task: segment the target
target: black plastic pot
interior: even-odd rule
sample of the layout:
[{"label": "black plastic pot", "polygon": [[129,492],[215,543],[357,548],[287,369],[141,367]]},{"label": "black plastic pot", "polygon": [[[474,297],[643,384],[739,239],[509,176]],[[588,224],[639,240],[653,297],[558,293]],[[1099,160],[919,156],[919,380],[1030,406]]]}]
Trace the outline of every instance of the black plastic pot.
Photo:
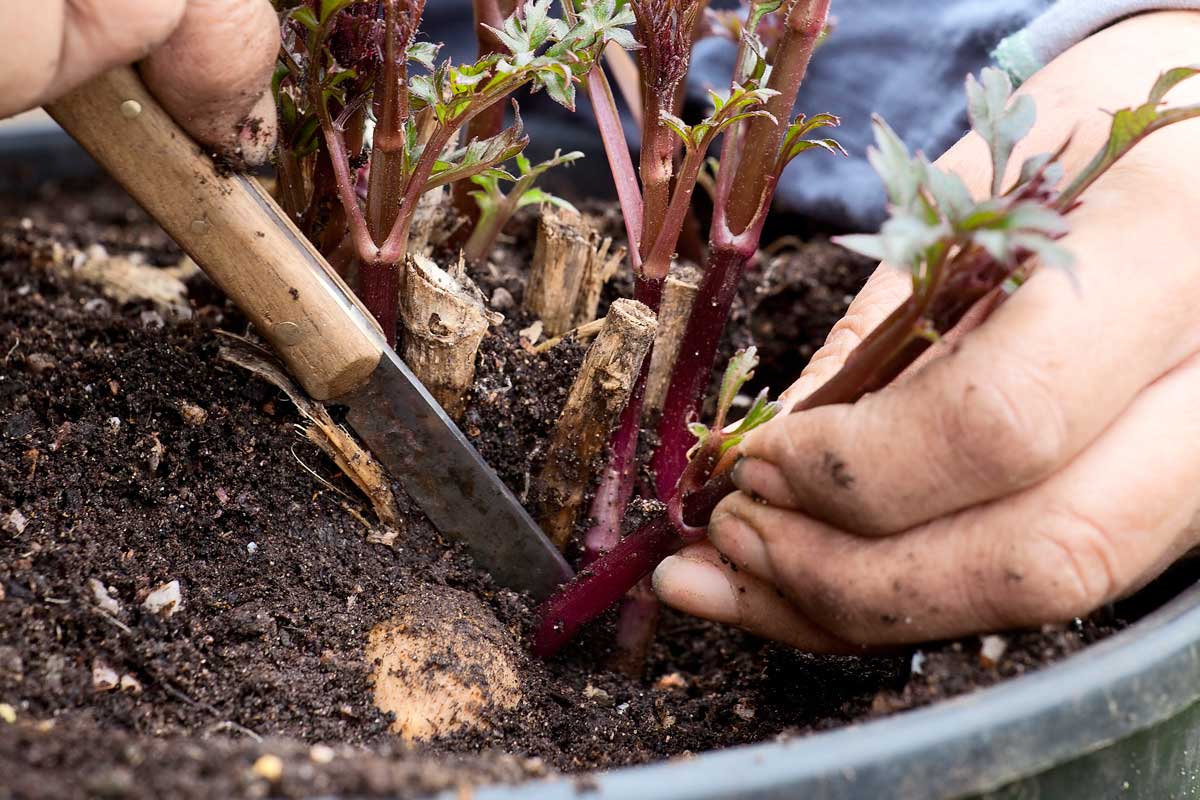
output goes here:
[{"label": "black plastic pot", "polygon": [[734,748],[682,760],[585,776],[476,790],[472,800],[709,800],[739,798],[794,800],[946,800],[964,798],[987,800],[1181,800],[1200,797],[1200,583],[1195,585],[1121,633],[1041,671],[937,705],[835,731],[782,742]]},{"label": "black plastic pot", "polygon": [[[1152,609],[1163,597],[1174,597],[1121,633],[1040,672],[926,708],[839,730],[786,741],[735,748],[655,765],[476,790],[472,800],[713,800],[728,798],[798,800],[1103,800],[1181,800],[1200,797],[1200,582],[1200,565],[1193,561],[1143,592],[1133,603]],[[83,177],[96,168],[65,136],[46,125],[0,128],[0,192],[29,191],[46,178]]]}]

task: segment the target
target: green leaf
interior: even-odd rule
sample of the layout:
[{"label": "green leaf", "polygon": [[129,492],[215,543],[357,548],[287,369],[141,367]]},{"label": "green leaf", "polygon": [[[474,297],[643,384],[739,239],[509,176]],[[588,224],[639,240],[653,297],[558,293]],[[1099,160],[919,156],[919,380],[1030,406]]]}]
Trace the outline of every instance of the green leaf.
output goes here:
[{"label": "green leaf", "polygon": [[320,25],[316,15],[310,7],[306,6],[299,6],[291,14],[292,18],[299,22],[311,31],[315,31]]},{"label": "green leaf", "polygon": [[465,179],[492,169],[520,153],[529,142],[518,111],[514,125],[495,136],[481,140],[474,140],[445,159],[437,162],[424,190],[427,191],[452,182]]},{"label": "green leaf", "polygon": [[1153,86],[1148,99],[1149,103],[1157,105],[1162,103],[1168,93],[1180,83],[1200,73],[1200,65],[1191,65],[1171,69],[1163,73]]},{"label": "green leaf", "polygon": [[411,62],[417,63],[432,71],[435,69],[435,62],[441,47],[441,45],[430,42],[422,41],[418,41],[410,45],[407,51],[407,59]]},{"label": "green leaf", "polygon": [[555,65],[538,72],[534,82],[535,88],[544,89],[551,98],[560,105],[569,110],[574,112],[576,99],[576,79],[573,73],[567,68]]},{"label": "green leaf", "polygon": [[1036,119],[1036,107],[1032,98],[1025,94],[1012,99],[1013,89],[1012,82],[1005,71],[994,68],[987,68],[982,71],[980,79],[968,75],[966,86],[969,114],[973,127],[986,141],[991,152],[993,172],[992,196],[1001,195],[1005,173],[1015,145],[1029,133]]},{"label": "green leaf", "polygon": [[751,379],[758,364],[757,351],[756,347],[750,347],[737,353],[731,358],[724,374],[718,396],[716,416],[714,428],[721,428],[737,395],[745,384]]},{"label": "green leaf", "polygon": [[572,204],[564,199],[536,187],[524,192],[518,200],[518,208],[523,208],[532,205],[549,205],[569,211],[579,213],[577,208]]},{"label": "green leaf", "polygon": [[939,169],[929,162],[924,161],[925,173],[924,183],[942,215],[953,224],[970,215],[977,205],[966,185],[958,175]]},{"label": "green leaf", "polygon": [[1145,138],[1155,132],[1178,122],[1200,117],[1200,104],[1168,108],[1161,107],[1167,94],[1182,82],[1200,74],[1200,64],[1171,69],[1162,74],[1151,89],[1146,103],[1139,106],[1122,109],[1113,114],[1109,138],[1104,147],[1059,198],[1058,205],[1060,209],[1070,208],[1087,188]]},{"label": "green leaf", "polygon": [[924,175],[924,168],[920,161],[913,159],[907,147],[891,127],[880,117],[876,115],[873,119],[876,145],[868,150],[868,160],[884,183],[890,202],[894,207],[906,209],[913,205],[918,195]]},{"label": "green leaf", "polygon": [[886,253],[883,236],[878,234],[855,234],[835,237],[831,240],[836,244],[850,251],[881,262],[885,259]]},{"label": "green leaf", "polygon": [[883,240],[884,261],[896,266],[910,269],[916,279],[921,277],[930,251],[943,239],[952,235],[949,226],[940,220],[932,222],[925,218],[903,212],[893,216],[882,225],[880,235]]},{"label": "green leaf", "polygon": [[1024,161],[1017,184],[1018,187],[1023,186],[1036,177],[1038,173],[1044,173],[1046,183],[1050,186],[1056,186],[1063,178],[1065,171],[1062,165],[1057,160],[1061,154],[1055,153],[1047,153],[1031,157]]},{"label": "green leaf", "polygon": [[321,4],[320,21],[323,24],[335,14],[352,4],[355,0],[322,0]]}]

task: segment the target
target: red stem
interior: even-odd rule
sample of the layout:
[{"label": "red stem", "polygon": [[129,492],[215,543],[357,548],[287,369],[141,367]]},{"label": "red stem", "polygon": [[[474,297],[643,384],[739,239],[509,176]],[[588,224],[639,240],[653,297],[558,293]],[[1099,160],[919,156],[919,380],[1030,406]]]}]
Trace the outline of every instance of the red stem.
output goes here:
[{"label": "red stem", "polygon": [[704,539],[704,527],[719,501],[734,490],[727,471],[710,480],[702,489],[676,502],[677,512],[660,514],[620,541],[602,558],[582,570],[539,607],[531,645],[534,654],[542,658],[552,657],[584,626],[602,614],[652,571],[663,560],[688,545]]},{"label": "red stem", "polygon": [[661,605],[654,591],[649,577],[645,577],[621,600],[616,633],[616,652],[613,660],[615,668],[632,677],[640,677],[645,670],[646,660],[657,629]]},{"label": "red stem", "polygon": [[644,206],[636,168],[633,163],[611,87],[600,65],[596,64],[590,72],[587,81],[587,89],[616,188],[629,242],[629,252],[635,275],[640,274],[641,259],[640,253],[643,225]]},{"label": "red stem", "polygon": [[743,143],[739,148],[741,159],[736,166],[737,176],[732,182],[732,194],[728,196],[727,211],[730,229],[738,235],[751,226],[767,191],[772,191],[767,182],[774,180],[778,155],[796,99],[828,17],[830,0],[800,0],[789,14],[787,30],[777,49],[767,87],[778,92],[763,108],[775,118],[757,117],[747,121]]},{"label": "red stem", "polygon": [[679,354],[665,400],[658,428],[660,442],[652,461],[652,469],[659,498],[670,498],[688,462],[687,453],[696,440],[686,427],[697,417],[701,399],[710,382],[716,352],[744,271],[755,251],[756,235],[749,246],[734,246],[714,243],[704,275],[679,350]]},{"label": "red stem", "polygon": [[362,261],[359,265],[358,275],[359,281],[359,293],[364,305],[375,316],[386,336],[390,346],[394,346],[396,341],[398,301],[400,290],[400,271],[395,263],[376,261]]},{"label": "red stem", "polygon": [[533,651],[538,657],[549,658],[574,637],[580,628],[600,615],[621,598],[633,586],[652,571],[658,563],[687,544],[665,513],[648,523],[632,535],[621,540],[601,559],[583,569],[539,608],[538,623],[533,639]]}]

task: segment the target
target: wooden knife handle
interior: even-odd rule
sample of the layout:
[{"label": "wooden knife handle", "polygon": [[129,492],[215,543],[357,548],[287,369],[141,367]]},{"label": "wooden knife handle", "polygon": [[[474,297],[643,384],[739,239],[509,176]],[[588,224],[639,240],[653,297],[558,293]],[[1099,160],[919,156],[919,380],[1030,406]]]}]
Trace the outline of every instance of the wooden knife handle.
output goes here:
[{"label": "wooden knife handle", "polygon": [[220,174],[208,156],[166,113],[152,97],[133,68],[120,67],[92,81],[47,107],[47,111],[123,186],[256,325],[314,400],[330,400],[365,385],[381,358],[386,343],[373,319],[322,257],[252,177]]}]

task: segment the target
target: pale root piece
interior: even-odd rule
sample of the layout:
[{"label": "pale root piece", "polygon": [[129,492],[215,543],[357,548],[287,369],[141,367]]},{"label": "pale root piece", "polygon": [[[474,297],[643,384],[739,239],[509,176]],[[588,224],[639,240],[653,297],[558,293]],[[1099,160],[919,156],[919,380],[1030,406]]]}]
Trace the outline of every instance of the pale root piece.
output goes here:
[{"label": "pale root piece", "polygon": [[665,400],[671,376],[698,291],[701,278],[700,270],[689,264],[676,264],[665,281],[659,315],[659,326],[652,353],[646,388],[645,408],[647,413],[661,411]]},{"label": "pale root piece", "polygon": [[603,451],[611,430],[629,400],[654,337],[657,325],[654,313],[640,302],[621,299],[612,304],[601,330],[590,347],[555,426],[542,467],[531,490],[534,511],[544,531],[561,548],[565,547],[575,526],[597,456]]},{"label": "pale root piece", "polygon": [[335,423],[325,407],[307,397],[301,389],[290,380],[280,365],[265,351],[239,337],[225,335],[233,345],[220,348],[220,357],[257,375],[278,388],[288,396],[302,416],[312,424],[304,428],[304,435],[330,457],[340,469],[370,501],[380,523],[379,527],[371,530],[367,538],[370,543],[392,546],[402,526],[390,480],[379,462],[343,427]]},{"label": "pale root piece", "polygon": [[611,239],[600,237],[583,217],[568,208],[546,207],[541,218],[524,306],[543,321],[547,336],[555,337],[594,319],[603,285],[615,272],[625,255],[624,247],[613,252]]},{"label": "pale root piece", "polygon": [[422,741],[467,730],[487,730],[495,713],[516,708],[523,698],[519,678],[522,656],[514,649],[512,638],[476,596],[457,590],[431,586],[428,591],[399,598],[395,617],[371,629],[365,649],[365,660],[371,668],[374,701],[379,709],[394,715],[391,731],[410,741]]},{"label": "pale root piece", "polygon": [[447,273],[425,256],[414,254],[409,257],[404,293],[401,299],[400,310],[404,328],[402,355],[406,363],[451,417],[458,420],[465,410],[466,395],[474,380],[476,355],[489,326],[502,321],[503,317],[489,310],[479,290],[465,274],[461,261],[453,274]]},{"label": "pale root piece", "polygon": [[82,251],[65,250],[61,254],[61,267],[73,277],[97,285],[105,295],[120,303],[125,303],[145,300],[153,303],[162,310],[179,317],[190,317],[191,309],[187,300],[187,289],[185,281],[199,272],[194,262],[186,256],[174,267],[162,268],[147,264],[136,255],[110,255],[103,246],[95,244]]}]

